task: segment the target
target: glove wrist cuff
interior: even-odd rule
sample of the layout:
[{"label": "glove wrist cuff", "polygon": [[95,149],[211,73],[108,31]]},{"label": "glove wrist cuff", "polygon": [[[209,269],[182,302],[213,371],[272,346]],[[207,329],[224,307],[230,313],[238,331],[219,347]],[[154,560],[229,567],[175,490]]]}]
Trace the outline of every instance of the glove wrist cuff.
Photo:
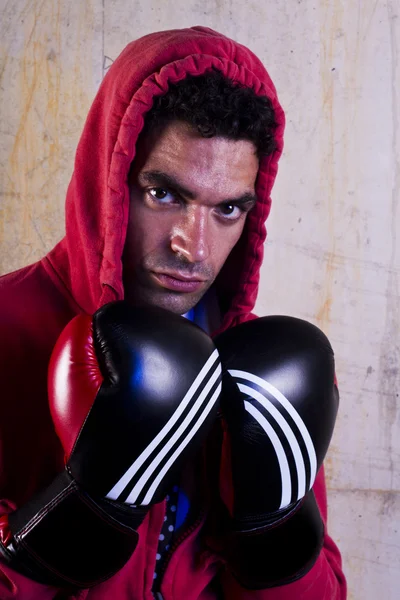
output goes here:
[{"label": "glove wrist cuff", "polygon": [[133,552],[138,542],[138,534],[134,528],[109,514],[92,498],[82,490],[65,470],[52,483],[48,488],[33,498],[25,505],[8,516],[12,540],[3,552],[10,567],[37,581],[50,585],[72,590],[90,587],[112,576],[125,564]]},{"label": "glove wrist cuff", "polygon": [[239,534],[247,534],[251,535],[255,534],[262,533],[266,530],[282,525],[289,519],[293,517],[298,510],[299,510],[304,499],[302,499],[294,505],[288,508],[277,511],[273,513],[237,517],[234,515],[232,522],[232,532]]}]

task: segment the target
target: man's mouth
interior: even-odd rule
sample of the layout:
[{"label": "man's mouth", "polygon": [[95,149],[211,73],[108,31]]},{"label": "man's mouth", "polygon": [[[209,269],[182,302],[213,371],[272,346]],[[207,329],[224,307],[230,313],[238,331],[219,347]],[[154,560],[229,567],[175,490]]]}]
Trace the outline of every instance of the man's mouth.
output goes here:
[{"label": "man's mouth", "polygon": [[175,272],[152,272],[151,274],[156,283],[162,287],[174,291],[185,293],[192,293],[198,291],[204,284],[206,280],[203,279],[199,276],[191,275],[187,275],[183,273]]}]

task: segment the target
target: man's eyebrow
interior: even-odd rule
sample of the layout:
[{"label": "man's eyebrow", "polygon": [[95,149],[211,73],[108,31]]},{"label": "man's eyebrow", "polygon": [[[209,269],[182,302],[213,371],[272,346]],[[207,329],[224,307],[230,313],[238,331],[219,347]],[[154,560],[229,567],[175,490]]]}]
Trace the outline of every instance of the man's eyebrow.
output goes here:
[{"label": "man's eyebrow", "polygon": [[[172,188],[181,195],[190,199],[195,199],[195,194],[191,191],[185,188],[175,177],[161,171],[152,170],[150,171],[142,171],[138,177],[140,184],[144,184],[170,188]],[[257,203],[257,197],[255,193],[248,192],[236,198],[228,198],[220,202],[220,204],[227,204],[231,203],[237,205],[249,206],[249,210]]]},{"label": "man's eyebrow", "polygon": [[155,170],[150,171],[145,171],[140,173],[138,177],[140,183],[143,183],[149,185],[153,185],[163,187],[172,188],[181,195],[191,199],[195,199],[195,194],[187,189],[178,182],[176,178],[166,173]]},{"label": "man's eyebrow", "polygon": [[258,200],[256,195],[252,193],[249,192],[237,198],[229,199],[223,201],[223,204],[227,204],[231,203],[240,206],[240,205],[245,206],[249,205],[247,210],[250,210],[256,204]]}]

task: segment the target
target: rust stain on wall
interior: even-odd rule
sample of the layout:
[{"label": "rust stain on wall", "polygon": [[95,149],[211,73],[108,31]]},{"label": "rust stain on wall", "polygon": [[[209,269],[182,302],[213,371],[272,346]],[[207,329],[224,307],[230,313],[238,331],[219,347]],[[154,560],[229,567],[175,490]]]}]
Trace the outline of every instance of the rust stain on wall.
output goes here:
[{"label": "rust stain on wall", "polygon": [[[60,85],[60,27],[59,2],[51,2],[49,15],[44,16],[43,12],[48,3],[42,1],[30,3],[21,13],[24,23],[25,41],[19,69],[16,78],[22,103],[18,126],[9,157],[9,168],[12,184],[12,191],[18,193],[23,199],[19,217],[23,221],[19,224],[23,240],[30,240],[31,247],[38,245],[42,253],[47,249],[43,237],[46,233],[46,223],[41,223],[39,228],[33,226],[36,237],[36,245],[32,238],[33,205],[39,200],[35,197],[42,183],[43,174],[49,171],[53,173],[57,170],[60,150],[58,140],[59,127],[58,116],[58,108]],[[40,199],[40,213],[48,209],[49,195],[43,192]],[[13,221],[13,206],[9,205],[8,221]],[[46,19],[50,21],[51,27],[43,29]]]},{"label": "rust stain on wall", "polygon": [[[2,216],[0,228],[0,241],[3,251],[0,260],[0,273],[6,272],[37,259],[50,249],[62,236],[64,229],[64,207],[65,194],[75,151],[76,140],[73,144],[69,141],[69,132],[80,129],[86,115],[92,91],[92,55],[81,51],[87,44],[92,48],[93,30],[93,10],[90,2],[80,3],[74,7],[72,28],[67,29],[65,21],[69,19],[71,9],[58,0],[33,0],[23,4],[17,2],[12,20],[17,32],[18,44],[13,46],[12,60],[7,54],[12,44],[4,44],[3,85],[7,87],[8,98],[16,97],[17,101],[14,106],[8,102],[3,122],[9,117],[9,136],[2,144]],[[13,242],[14,238],[20,241],[16,246]]]},{"label": "rust stain on wall", "polygon": [[[317,322],[325,331],[329,329],[335,300],[336,260],[337,254],[343,253],[343,237],[347,238],[346,245],[354,252],[353,248],[362,253],[362,239],[360,235],[360,208],[358,204],[358,194],[355,188],[358,164],[354,146],[354,129],[357,116],[358,95],[360,71],[360,38],[363,27],[363,19],[368,17],[370,26],[370,12],[363,13],[361,5],[353,9],[356,19],[354,27],[355,35],[349,35],[348,19],[349,11],[341,0],[325,1],[321,3],[322,11],[320,33],[321,48],[320,59],[320,78],[322,89],[322,112],[324,128],[326,136],[321,166],[320,186],[325,195],[321,200],[327,212],[327,228],[329,258],[325,264],[325,274],[323,288],[323,295],[316,313]],[[356,261],[351,265],[353,282],[361,283],[361,272]]]},{"label": "rust stain on wall", "polygon": [[326,263],[322,300],[316,314],[316,318],[319,325],[324,331],[328,331],[329,327],[333,302],[334,260],[336,247],[335,236],[335,208],[334,204],[336,200],[335,177],[335,149],[334,145],[335,139],[335,119],[334,104],[335,98],[334,79],[332,75],[335,42],[338,31],[341,31],[342,7],[340,0],[333,3],[324,1],[323,8],[324,14],[320,37],[322,45],[320,71],[322,90],[322,108],[327,134],[326,154],[321,169],[321,188],[325,196],[322,200],[324,206],[326,206],[328,215],[329,257]]}]

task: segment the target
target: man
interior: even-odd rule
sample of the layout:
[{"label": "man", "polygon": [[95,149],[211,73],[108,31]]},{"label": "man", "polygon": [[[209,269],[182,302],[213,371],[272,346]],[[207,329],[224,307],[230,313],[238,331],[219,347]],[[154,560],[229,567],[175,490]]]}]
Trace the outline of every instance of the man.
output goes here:
[{"label": "man", "polygon": [[[250,51],[210,29],[196,28],[151,34],[129,45],[111,67],[93,103],[78,147],[74,173],[68,190],[66,208],[66,236],[42,261],[2,278],[0,288],[3,390],[0,435],[2,449],[0,538],[3,549],[0,583],[0,598],[45,599],[64,597],[136,599],[151,598],[202,600],[221,597],[257,600],[300,598],[316,600],[345,598],[345,586],[338,550],[325,532],[311,558],[283,576],[264,577],[276,547],[257,546],[261,569],[256,575],[239,573],[248,553],[255,553],[251,538],[237,565],[230,549],[229,521],[224,504],[229,508],[223,488],[230,477],[225,468],[226,444],[218,425],[205,444],[205,449],[184,471],[181,479],[171,483],[166,502],[155,502],[137,527],[138,541],[127,562],[110,577],[102,577],[91,589],[68,591],[47,573],[28,571],[12,560],[13,548],[8,519],[33,505],[31,498],[47,486],[63,469],[63,450],[55,433],[47,401],[46,378],[50,356],[61,331],[76,316],[91,315],[110,302],[125,299],[135,309],[154,306],[188,317],[213,336],[255,318],[251,311],[255,303],[271,192],[282,147],[284,116],[273,85],[261,63]],[[326,521],[326,494],[322,469],[313,487],[322,517]],[[293,542],[300,550],[307,540],[300,537]],[[223,336],[219,346],[222,355],[228,355]],[[225,418],[231,420],[230,405],[225,402]],[[68,542],[61,536],[59,546]]]}]

